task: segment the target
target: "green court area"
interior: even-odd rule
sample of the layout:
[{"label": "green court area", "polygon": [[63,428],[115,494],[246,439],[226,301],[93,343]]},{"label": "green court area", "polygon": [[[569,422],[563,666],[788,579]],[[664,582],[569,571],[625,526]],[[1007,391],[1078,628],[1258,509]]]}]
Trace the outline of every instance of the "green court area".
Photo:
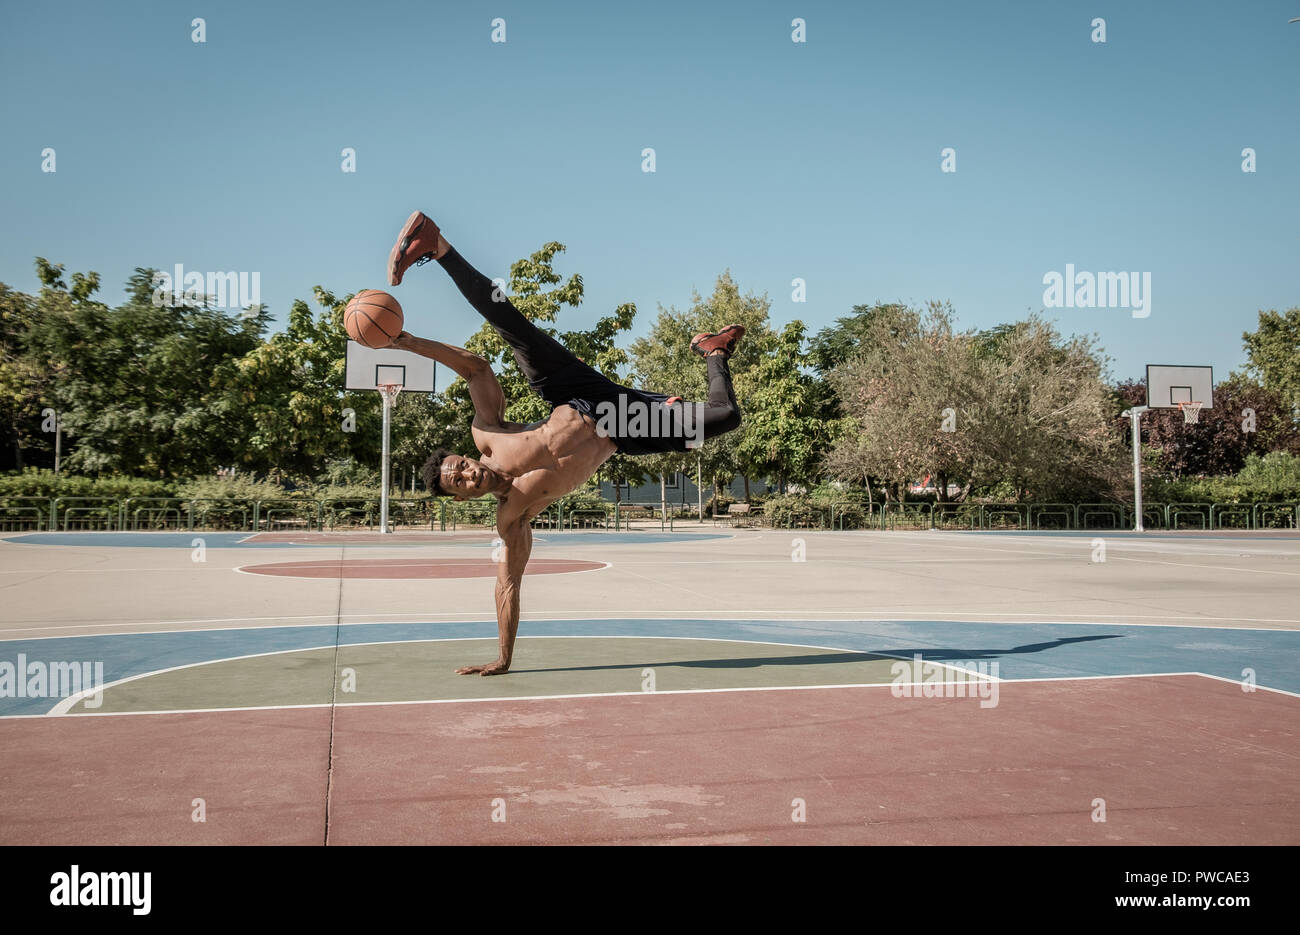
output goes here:
[{"label": "green court area", "polygon": [[520,638],[510,675],[490,678],[454,674],[457,667],[488,662],[496,656],[495,639],[460,639],[392,642],[319,648],[207,663],[142,676],[106,688],[98,708],[79,702],[68,713],[151,712],[275,706],[374,703],[741,688],[786,687],[887,683],[893,680],[891,665],[898,660],[874,654],[763,643],[677,638]]}]

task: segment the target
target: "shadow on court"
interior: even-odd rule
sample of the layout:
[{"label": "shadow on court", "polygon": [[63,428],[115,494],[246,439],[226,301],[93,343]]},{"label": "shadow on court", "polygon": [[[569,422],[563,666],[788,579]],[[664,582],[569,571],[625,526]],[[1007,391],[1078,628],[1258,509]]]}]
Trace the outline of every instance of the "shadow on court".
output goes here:
[{"label": "shadow on court", "polygon": [[1008,649],[951,649],[920,648],[863,652],[829,652],[780,656],[722,658],[544,668],[517,668],[510,670],[517,674],[559,672],[606,671],[651,668],[741,669],[772,666],[843,665],[887,659],[912,658],[918,654],[926,661],[937,662],[951,660],[969,661],[998,658],[1010,655],[1041,653],[1071,644],[1121,638],[1123,634],[1103,634],[1097,635],[1056,639],[1044,642],[1025,644]]}]

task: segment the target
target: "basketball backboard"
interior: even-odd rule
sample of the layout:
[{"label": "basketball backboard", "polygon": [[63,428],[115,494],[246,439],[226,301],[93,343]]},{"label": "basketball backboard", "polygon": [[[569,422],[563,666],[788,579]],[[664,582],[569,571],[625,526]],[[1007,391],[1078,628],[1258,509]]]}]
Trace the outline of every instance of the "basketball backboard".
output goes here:
[{"label": "basketball backboard", "polygon": [[345,362],[345,390],[377,390],[380,384],[391,383],[399,384],[404,392],[435,392],[435,363],[432,359],[407,351],[391,348],[370,348],[348,339]]},{"label": "basketball backboard", "polygon": [[1179,403],[1200,402],[1203,409],[1213,409],[1213,387],[1212,366],[1147,365],[1147,405],[1152,408],[1167,409],[1179,408]]}]

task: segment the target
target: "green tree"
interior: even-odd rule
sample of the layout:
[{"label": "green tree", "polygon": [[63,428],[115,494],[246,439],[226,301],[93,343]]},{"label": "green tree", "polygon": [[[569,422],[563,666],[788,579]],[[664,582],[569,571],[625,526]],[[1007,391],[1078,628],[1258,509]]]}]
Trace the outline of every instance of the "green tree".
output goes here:
[{"label": "green tree", "polygon": [[[707,372],[703,361],[688,348],[694,334],[718,331],[727,324],[742,324],[747,332],[730,362],[734,390],[744,419],[739,429],[711,440],[697,451],[659,455],[641,460],[652,477],[681,470],[693,473],[699,461],[703,476],[710,479],[716,489],[743,471],[757,467],[741,457],[738,447],[749,429],[747,403],[755,382],[751,373],[768,354],[775,353],[779,337],[768,324],[770,302],[766,296],[743,295],[727,270],[716,281],[714,291],[707,299],[695,292],[690,309],[684,312],[662,306],[648,336],[632,341],[633,383],[649,391],[678,395],[690,400],[707,399]],[[777,465],[765,463],[757,466],[775,476]]]},{"label": "green tree", "polygon": [[942,500],[951,481],[969,490],[1007,484],[1021,497],[1097,496],[1114,490],[1122,473],[1122,458],[1108,421],[1113,416],[1110,392],[1101,379],[1105,362],[1089,338],[1062,338],[1049,324],[1036,317],[981,333],[955,331],[953,311],[948,304],[931,303],[924,311],[883,305],[853,321],[862,334],[858,353],[833,369],[829,377],[853,426],[833,447],[826,464],[838,478],[857,482],[873,476],[888,481],[901,499],[909,481],[932,475]]},{"label": "green tree", "polygon": [[869,462],[861,448],[866,442],[857,431],[858,421],[845,413],[831,378],[832,373],[860,354],[864,346],[880,338],[872,333],[880,320],[886,323],[884,333],[892,338],[896,336],[894,329],[905,326],[907,306],[896,303],[878,303],[853,305],[850,315],[838,318],[832,325],[822,329],[810,339],[806,358],[818,378],[814,386],[827,440],[822,465],[839,479],[862,484],[870,499],[873,485],[880,480],[865,471]]},{"label": "green tree", "polygon": [[877,303],[873,305],[862,304],[853,306],[850,315],[838,318],[832,325],[822,329],[810,339],[807,354],[808,362],[823,378],[836,368],[860,354],[864,346],[880,339],[882,334],[892,340],[900,336],[900,329],[910,326],[911,322],[906,305],[896,303]]},{"label": "green tree", "polygon": [[743,472],[775,475],[782,488],[787,480],[809,482],[817,473],[833,427],[825,419],[825,394],[820,380],[803,369],[809,361],[804,351],[804,324],[796,320],[786,325],[770,350],[747,375],[743,409],[745,414],[744,430],[736,446],[736,453]]},{"label": "green tree", "polygon": [[70,470],[92,473],[114,472],[167,477],[208,469],[233,452],[231,426],[220,417],[219,403],[234,372],[235,361],[254,345],[265,320],[261,313],[245,318],[210,309],[155,301],[151,270],[137,269],[127,284],[127,302],[113,309],[93,298],[100,282],[96,273],[74,273],[70,289],[63,282],[62,267],[38,258],[37,269],[43,285],[27,337],[29,364],[38,379],[43,402],[60,412],[68,449],[66,464]]},{"label": "green tree", "polygon": [[1282,315],[1273,310],[1259,312],[1259,323],[1256,331],[1243,333],[1243,339],[1248,358],[1248,370],[1261,381],[1264,388],[1278,393],[1293,414],[1300,414],[1300,307],[1292,307]]},{"label": "green tree", "polygon": [[629,456],[616,452],[602,465],[597,474],[597,478],[609,481],[613,486],[615,503],[622,501],[622,485],[639,485],[644,483],[651,477],[646,465],[646,458]]},{"label": "green tree", "polygon": [[[239,359],[216,414],[240,430],[237,465],[280,477],[311,477],[321,472],[327,460],[351,458],[362,466],[379,464],[381,437],[382,405],[378,392],[344,392],[345,341],[342,314],[350,295],[340,298],[317,285],[313,293],[321,312],[314,314],[306,302],[298,299],[292,305],[286,330],[271,335]],[[354,413],[352,422],[345,421],[345,409]]]},{"label": "green tree", "polygon": [[432,451],[445,447],[450,448],[459,441],[463,428],[455,423],[443,394],[406,392],[399,395],[392,417],[392,445],[391,454],[393,475],[397,484],[402,476],[410,477],[412,471],[418,479],[418,472]]},{"label": "green tree", "polygon": [[34,300],[29,296],[13,290],[0,282],[0,434],[0,469],[21,469],[31,455],[53,447],[39,432],[43,380],[33,360],[27,355],[27,340],[34,313]]},{"label": "green tree", "polygon": [[976,433],[976,482],[988,486],[1008,482],[1020,498],[1061,499],[1108,496],[1122,490],[1124,460],[1111,428],[1114,416],[1111,391],[1104,379],[1107,360],[1090,336],[1063,337],[1048,321],[1033,317],[977,334],[972,344],[978,381],[969,391],[977,401],[965,423]]},{"label": "green tree", "polygon": [[[813,349],[822,365],[831,367],[827,375],[849,424],[827,453],[826,468],[839,480],[867,483],[878,477],[901,500],[908,482],[933,474],[942,500],[946,496],[947,482],[971,483],[977,458],[974,432],[944,431],[946,418],[956,422],[958,405],[970,403],[970,388],[979,384],[973,373],[972,335],[954,333],[951,307],[932,302],[925,311],[897,305],[857,306],[852,316],[837,323],[854,336],[851,346],[823,331]],[[849,346],[857,350],[845,358]]]}]

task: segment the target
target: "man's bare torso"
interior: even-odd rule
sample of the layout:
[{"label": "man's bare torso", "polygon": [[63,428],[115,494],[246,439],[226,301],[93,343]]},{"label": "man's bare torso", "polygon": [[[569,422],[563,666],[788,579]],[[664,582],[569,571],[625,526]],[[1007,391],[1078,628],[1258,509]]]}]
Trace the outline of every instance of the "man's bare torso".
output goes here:
[{"label": "man's bare torso", "polygon": [[533,518],[561,497],[582,485],[618,449],[613,441],[597,434],[594,423],[569,405],[556,406],[547,420],[529,425],[507,422],[492,427],[476,417],[472,425],[473,438],[482,455],[481,461],[490,468],[510,474],[514,479],[508,492],[499,496],[498,518]]}]

